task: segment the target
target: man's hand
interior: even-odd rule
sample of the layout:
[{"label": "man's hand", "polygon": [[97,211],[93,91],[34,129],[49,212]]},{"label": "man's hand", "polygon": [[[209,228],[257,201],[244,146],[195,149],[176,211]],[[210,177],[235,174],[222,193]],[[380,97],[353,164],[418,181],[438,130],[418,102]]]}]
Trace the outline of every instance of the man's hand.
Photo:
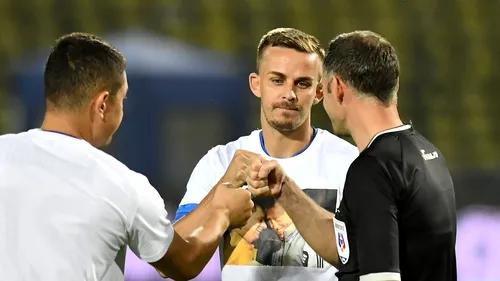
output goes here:
[{"label": "man's hand", "polygon": [[246,171],[250,166],[251,162],[253,158],[261,158],[258,154],[248,151],[242,150],[237,150],[234,155],[224,175],[218,183],[230,183],[234,187],[238,188],[244,186],[246,183]]},{"label": "man's hand", "polygon": [[276,160],[269,161],[258,156],[253,158],[249,168],[246,171],[246,182],[248,186],[248,190],[255,196],[272,196],[278,198],[281,194],[283,184],[287,177],[282,168]]},{"label": "man's hand", "polygon": [[229,217],[230,225],[231,228],[236,228],[244,226],[252,214],[254,204],[252,200],[251,194],[248,190],[235,187],[228,183],[224,183],[214,187],[216,188],[212,202],[212,207],[216,210],[221,210],[224,212],[226,212]]}]

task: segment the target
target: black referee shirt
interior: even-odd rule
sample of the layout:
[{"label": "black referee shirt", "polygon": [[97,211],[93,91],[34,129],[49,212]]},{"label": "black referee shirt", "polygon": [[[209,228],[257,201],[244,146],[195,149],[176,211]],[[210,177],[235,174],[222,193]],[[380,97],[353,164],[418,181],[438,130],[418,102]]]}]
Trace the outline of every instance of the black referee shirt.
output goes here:
[{"label": "black referee shirt", "polygon": [[442,281],[457,281],[455,250],[456,232],[456,214],[454,189],[452,179],[443,155],[435,146],[418,133],[409,125],[404,125],[377,134],[368,146],[350,166],[345,183],[343,199],[335,216],[336,239],[340,260],[340,268],[337,274],[339,281],[364,280]]}]

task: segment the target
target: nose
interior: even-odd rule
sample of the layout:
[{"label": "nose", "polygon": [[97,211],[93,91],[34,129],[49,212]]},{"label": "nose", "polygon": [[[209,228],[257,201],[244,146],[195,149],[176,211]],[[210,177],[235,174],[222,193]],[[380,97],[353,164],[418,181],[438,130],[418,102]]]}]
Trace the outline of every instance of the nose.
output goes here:
[{"label": "nose", "polygon": [[294,90],[292,89],[291,89],[286,92],[286,93],[283,97],[283,99],[286,99],[288,101],[293,101],[297,99],[297,96]]}]

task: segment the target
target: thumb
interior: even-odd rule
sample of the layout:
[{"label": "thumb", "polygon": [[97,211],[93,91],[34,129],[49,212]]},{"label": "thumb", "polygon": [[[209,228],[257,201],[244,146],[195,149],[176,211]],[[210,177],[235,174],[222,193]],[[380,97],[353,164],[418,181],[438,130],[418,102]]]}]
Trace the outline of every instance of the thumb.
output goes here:
[{"label": "thumb", "polygon": [[249,193],[251,198],[252,199],[253,199],[257,196],[254,193],[252,188],[248,186],[245,186],[241,189]]}]

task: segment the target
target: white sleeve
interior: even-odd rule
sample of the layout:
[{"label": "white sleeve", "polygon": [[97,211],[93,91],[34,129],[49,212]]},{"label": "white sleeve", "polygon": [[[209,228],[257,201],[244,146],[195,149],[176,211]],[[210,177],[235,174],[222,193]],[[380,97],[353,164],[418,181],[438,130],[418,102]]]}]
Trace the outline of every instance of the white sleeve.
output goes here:
[{"label": "white sleeve", "polygon": [[137,191],[138,201],[138,207],[129,229],[129,247],[139,258],[146,262],[155,262],[161,259],[167,251],[173,239],[174,234],[174,230],[171,223],[167,218],[167,212],[162,198],[155,188],[149,182],[145,176],[138,174],[137,180],[132,183],[136,185],[134,187]]},{"label": "white sleeve", "polygon": [[185,194],[179,205],[181,206],[189,204],[199,204],[211,190],[225,173],[225,168],[222,163],[216,148],[214,148],[201,158],[195,167],[188,181]]},{"label": "white sleeve", "polygon": [[401,281],[401,278],[400,273],[390,272],[384,272],[382,273],[373,273],[365,275],[360,276],[360,281]]}]

